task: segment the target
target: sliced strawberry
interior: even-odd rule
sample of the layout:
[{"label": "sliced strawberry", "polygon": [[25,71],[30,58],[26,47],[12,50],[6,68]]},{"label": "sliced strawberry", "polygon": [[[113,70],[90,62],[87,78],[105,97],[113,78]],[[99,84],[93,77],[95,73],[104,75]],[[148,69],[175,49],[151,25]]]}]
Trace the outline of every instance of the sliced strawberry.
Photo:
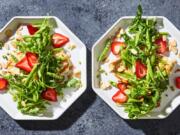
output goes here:
[{"label": "sliced strawberry", "polygon": [[158,48],[157,52],[161,54],[164,54],[167,50],[167,41],[164,41],[162,37],[159,38],[155,40],[155,44],[159,45]]},{"label": "sliced strawberry", "polygon": [[122,42],[114,41],[111,45],[111,50],[114,55],[118,55],[122,46],[124,46],[126,45]]},{"label": "sliced strawberry", "polygon": [[0,91],[5,90],[6,90],[8,85],[8,81],[6,79],[2,78],[0,78]]},{"label": "sliced strawberry", "polygon": [[38,63],[38,55],[34,53],[30,52],[27,52],[26,55],[28,62],[29,66],[32,68],[34,68],[32,67]]},{"label": "sliced strawberry", "polygon": [[30,35],[34,35],[38,30],[38,28],[33,26],[30,24],[28,24],[27,27],[28,30]]},{"label": "sliced strawberry", "polygon": [[147,71],[147,67],[142,63],[140,62],[142,61],[138,60],[136,62],[135,68],[136,72],[135,70],[136,74],[136,77],[139,78],[144,78],[142,77],[146,76]]},{"label": "sliced strawberry", "polygon": [[119,104],[124,103],[128,100],[128,98],[126,94],[125,94],[120,90],[118,92],[113,95],[112,100],[117,103],[121,103]]},{"label": "sliced strawberry", "polygon": [[52,37],[53,46],[56,48],[62,47],[64,45],[68,42],[69,42],[69,38],[63,35],[58,33],[54,33]]},{"label": "sliced strawberry", "polygon": [[41,93],[41,95],[43,99],[55,102],[57,101],[57,93],[55,89],[51,88],[47,88],[46,90]]},{"label": "sliced strawberry", "polygon": [[124,83],[118,83],[117,85],[118,89],[122,91],[123,92],[127,89],[127,85]]},{"label": "sliced strawberry", "polygon": [[176,77],[175,80],[175,84],[178,89],[180,89],[180,77]]},{"label": "sliced strawberry", "polygon": [[31,72],[32,68],[29,66],[28,61],[26,56],[18,62],[15,66],[27,72]]}]

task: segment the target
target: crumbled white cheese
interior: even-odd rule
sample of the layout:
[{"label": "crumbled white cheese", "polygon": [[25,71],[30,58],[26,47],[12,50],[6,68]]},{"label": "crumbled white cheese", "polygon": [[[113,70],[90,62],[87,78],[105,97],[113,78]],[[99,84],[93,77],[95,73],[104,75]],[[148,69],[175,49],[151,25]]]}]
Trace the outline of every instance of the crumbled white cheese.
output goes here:
[{"label": "crumbled white cheese", "polygon": [[137,53],[137,50],[133,49],[130,49],[131,53],[135,55],[137,55],[138,51]]},{"label": "crumbled white cheese", "polygon": [[107,83],[103,82],[100,82],[100,88],[104,90],[106,90],[110,88],[112,86],[110,84],[106,82]]},{"label": "crumbled white cheese", "polygon": [[176,47],[177,45],[176,40],[173,39],[169,41],[169,45],[173,47]]},{"label": "crumbled white cheese", "polygon": [[125,67],[120,65],[117,69],[118,72],[123,72],[125,69]]}]

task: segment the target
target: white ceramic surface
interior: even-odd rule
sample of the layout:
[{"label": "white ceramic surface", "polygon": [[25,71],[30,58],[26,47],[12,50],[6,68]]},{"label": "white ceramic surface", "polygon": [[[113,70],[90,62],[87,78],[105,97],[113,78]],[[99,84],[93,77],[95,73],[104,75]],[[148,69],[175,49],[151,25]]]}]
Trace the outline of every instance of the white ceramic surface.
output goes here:
[{"label": "white ceramic surface", "polygon": [[[28,16],[30,17],[24,16],[19,16],[12,18],[0,31],[0,40],[6,40],[6,36],[5,32],[9,29],[15,32],[17,28],[20,24],[33,23],[31,24],[41,22],[46,18],[49,19],[50,23],[54,26],[54,31],[57,32],[61,33],[69,37],[70,41],[70,43],[76,44],[76,48],[71,51],[67,51],[70,53],[72,62],[76,68],[77,69],[81,71],[81,79],[82,87],[76,90],[74,89],[64,89],[64,97],[63,101],[60,97],[57,103],[52,103],[48,108],[47,113],[40,117],[38,116],[34,116],[24,115],[19,111],[17,109],[17,104],[12,99],[12,97],[8,92],[0,94],[0,107],[2,107],[13,119],[20,120],[53,120],[59,118],[71,105],[86,89],[86,48],[84,44],[67,28],[68,27],[56,17],[52,16]],[[66,46],[63,48],[68,49]]]},{"label": "white ceramic surface", "polygon": [[[100,79],[103,80],[109,80],[114,79],[114,77],[108,73],[108,75],[106,76],[101,75],[100,78],[96,78],[98,68],[100,67],[100,63],[98,63],[97,59],[100,53],[103,49],[105,40],[115,34],[116,31],[120,28],[127,28],[127,27],[131,22],[134,17],[132,16],[127,16],[121,18],[110,27],[110,29],[103,35],[99,39],[93,46],[92,53],[92,85],[93,89],[97,95],[99,95],[112,109],[120,116],[125,119],[129,119],[127,113],[124,112],[124,107],[120,106],[117,106],[112,100],[112,95],[116,94],[117,89],[113,88],[108,90],[104,90],[100,89],[99,85]],[[173,91],[168,88],[168,90],[163,93],[162,96],[161,105],[159,108],[152,110],[152,112],[145,116],[140,118],[141,119],[161,119],[165,118],[170,114],[179,106],[180,102],[180,90],[176,89]],[[172,38],[176,40],[177,42],[177,47],[180,52],[180,32],[166,17],[160,16],[144,16],[144,18],[157,18],[157,22],[158,28],[161,28],[160,31],[168,32],[170,35],[170,39]],[[169,56],[170,59],[175,59],[177,60],[177,64],[173,70],[174,72],[179,66],[180,68],[180,60],[175,54],[171,52]],[[174,80],[175,76],[180,76],[180,72],[175,74],[173,71],[169,78],[170,85],[175,87],[174,84]],[[167,95],[169,96],[167,98],[166,94]]]}]

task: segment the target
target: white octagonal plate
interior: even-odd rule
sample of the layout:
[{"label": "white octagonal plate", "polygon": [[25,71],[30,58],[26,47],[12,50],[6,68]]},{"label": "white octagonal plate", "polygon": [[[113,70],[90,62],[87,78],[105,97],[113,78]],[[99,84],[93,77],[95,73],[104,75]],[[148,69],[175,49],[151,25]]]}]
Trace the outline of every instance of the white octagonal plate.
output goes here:
[{"label": "white octagonal plate", "polygon": [[[124,107],[120,106],[118,106],[113,102],[111,98],[117,90],[113,89],[105,90],[100,89],[99,85],[100,79],[103,79],[101,75],[101,78],[97,77],[97,70],[99,69],[100,65],[101,64],[97,61],[98,55],[99,57],[100,52],[102,52],[104,46],[103,46],[106,39],[114,35],[116,31],[120,28],[127,28],[127,27],[132,21],[134,17],[135,16],[128,16],[120,18],[116,23],[112,25],[112,27],[93,45],[92,54],[92,85],[93,89],[97,95],[99,95],[116,113],[120,116],[125,119],[129,119],[128,114],[124,112]],[[140,118],[141,119],[161,119],[165,118],[170,114],[179,106],[180,102],[180,90],[176,89],[173,91],[168,88],[169,89],[162,94],[161,106],[156,109],[152,110],[149,114],[145,116]],[[178,29],[165,17],[161,16],[145,16],[142,18],[156,18],[157,20],[157,24],[160,28],[161,27],[160,31],[168,32],[170,34],[170,38],[176,39],[178,51],[179,50],[180,52],[180,33]],[[177,61],[177,65],[173,68],[174,72],[176,69],[180,67],[180,60],[174,53],[170,53],[169,57],[171,58],[169,59],[176,59]],[[169,82],[171,87],[172,85],[175,89],[174,83],[174,79],[176,76],[180,76],[180,72],[175,74],[172,70],[172,73],[169,78]],[[108,76],[107,76],[107,78],[109,77],[109,80],[111,76]]]},{"label": "white octagonal plate", "polygon": [[29,24],[27,23],[33,24],[37,23],[42,22],[45,18],[49,20],[50,24],[54,25],[54,31],[58,33],[61,33],[69,37],[71,43],[76,45],[76,48],[69,52],[71,56],[71,60],[73,64],[76,68],[80,70],[81,74],[81,82],[82,86],[78,89],[64,89],[64,97],[63,99],[59,98],[57,103],[52,103],[47,109],[47,113],[46,113],[42,116],[33,116],[25,115],[18,111],[16,102],[12,101],[12,97],[8,92],[1,94],[0,95],[0,107],[2,107],[13,119],[20,120],[53,120],[59,118],[71,105],[86,89],[86,48],[84,44],[77,38],[75,34],[72,33],[71,30],[67,28],[68,27],[56,17],[52,16],[31,16],[29,17],[25,16],[18,16],[13,18],[1,29],[0,34],[0,40],[6,40],[7,31],[11,30],[11,31],[15,32],[20,24]]}]

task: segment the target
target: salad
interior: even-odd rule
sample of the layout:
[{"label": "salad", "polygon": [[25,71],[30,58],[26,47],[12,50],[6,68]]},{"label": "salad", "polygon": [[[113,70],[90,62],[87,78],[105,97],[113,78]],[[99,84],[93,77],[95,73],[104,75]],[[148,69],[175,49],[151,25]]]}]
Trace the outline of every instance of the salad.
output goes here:
[{"label": "salad", "polygon": [[64,35],[57,33],[53,31],[53,26],[50,25],[48,19],[45,19],[42,23],[38,24],[22,24],[17,30],[13,36],[12,32],[8,32],[10,37],[5,43],[1,42],[1,47],[0,54],[1,58],[0,83],[0,91],[7,91],[11,94],[13,98],[17,103],[17,107],[23,114],[32,115],[37,115],[39,116],[44,114],[50,104],[49,101],[54,102],[58,102],[58,95],[60,99],[63,98],[63,89],[68,88],[77,88],[81,87],[80,72],[75,73],[73,64],[71,60],[71,57],[68,51],[72,51],[77,46],[71,45],[69,50],[63,47],[70,45],[70,39]]},{"label": "salad", "polygon": [[[136,119],[145,115],[146,115],[154,109],[160,106],[161,97],[163,92],[168,89],[169,83],[169,77],[173,69],[176,64],[176,60],[170,59],[168,57],[169,52],[171,51],[175,53],[175,55],[179,55],[176,46],[176,41],[172,39],[170,41],[169,36],[170,36],[168,32],[161,31],[161,27],[158,27],[156,18],[146,19],[142,17],[142,8],[140,4],[137,9],[136,16],[127,28],[120,28],[115,34],[115,35],[107,39],[104,44],[104,48],[100,55],[99,54],[98,61],[100,62],[100,66],[98,70],[97,77],[100,77],[100,89],[112,89],[109,87],[114,87],[118,92],[114,91],[114,95],[112,96],[112,100],[118,105],[124,106],[124,111],[128,113],[128,117],[131,119]],[[176,77],[175,80],[176,87],[180,89],[180,77]],[[105,79],[108,75],[110,79]]]}]

